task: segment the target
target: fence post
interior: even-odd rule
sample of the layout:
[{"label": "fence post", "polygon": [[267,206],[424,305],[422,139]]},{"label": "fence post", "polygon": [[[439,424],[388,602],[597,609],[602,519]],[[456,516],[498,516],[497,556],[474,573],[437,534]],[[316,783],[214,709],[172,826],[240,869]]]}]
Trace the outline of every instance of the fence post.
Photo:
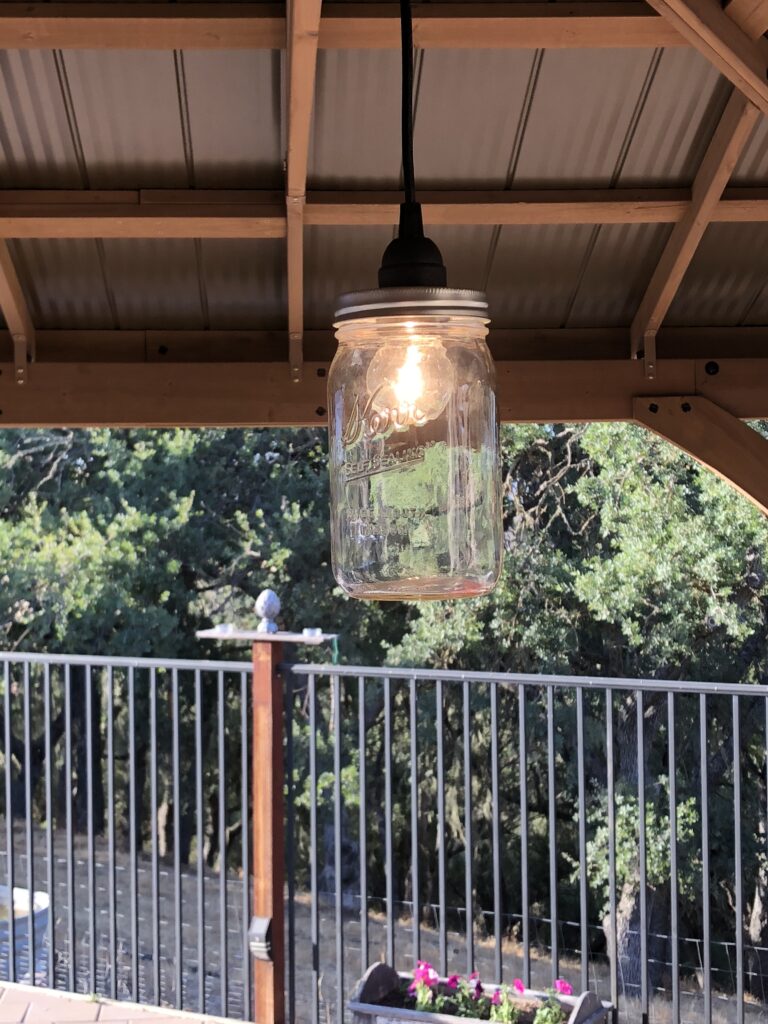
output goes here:
[{"label": "fence post", "polygon": [[271,959],[253,958],[253,1018],[256,1024],[285,1024],[285,964],[284,897],[285,873],[284,842],[283,692],[279,669],[282,659],[282,642],[265,637],[252,645],[253,670],[252,697],[253,732],[252,741],[252,831],[253,917],[271,920]]}]

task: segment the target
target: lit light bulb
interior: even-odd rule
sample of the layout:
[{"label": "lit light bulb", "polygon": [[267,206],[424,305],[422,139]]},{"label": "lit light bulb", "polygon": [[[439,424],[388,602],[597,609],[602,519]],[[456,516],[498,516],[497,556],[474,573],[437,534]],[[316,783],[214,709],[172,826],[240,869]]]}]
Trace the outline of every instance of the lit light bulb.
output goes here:
[{"label": "lit light bulb", "polygon": [[406,331],[405,344],[384,344],[372,359],[367,372],[366,381],[370,405],[378,413],[387,417],[399,430],[421,425],[438,417],[445,407],[454,388],[454,369],[441,341],[430,338],[419,337],[412,329]]}]

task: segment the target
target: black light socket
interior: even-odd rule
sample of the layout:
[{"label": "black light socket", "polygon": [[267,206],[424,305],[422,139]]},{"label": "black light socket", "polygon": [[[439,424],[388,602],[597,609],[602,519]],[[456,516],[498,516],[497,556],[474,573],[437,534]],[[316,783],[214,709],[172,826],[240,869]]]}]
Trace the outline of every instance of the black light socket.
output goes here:
[{"label": "black light socket", "polygon": [[445,287],[447,282],[446,270],[440,251],[435,243],[424,235],[421,207],[419,203],[405,203],[400,205],[400,219],[398,235],[387,247],[383,255],[378,277],[379,288],[400,287]]}]

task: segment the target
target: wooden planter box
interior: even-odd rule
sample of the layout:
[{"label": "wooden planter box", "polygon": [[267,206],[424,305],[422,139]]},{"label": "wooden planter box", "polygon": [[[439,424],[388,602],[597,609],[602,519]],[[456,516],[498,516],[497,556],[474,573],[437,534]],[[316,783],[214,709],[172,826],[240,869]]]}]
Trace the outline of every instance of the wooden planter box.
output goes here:
[{"label": "wooden planter box", "polygon": [[[404,980],[410,982],[411,975],[400,974],[386,964],[378,963],[371,966],[357,985],[347,1006],[353,1015],[354,1024],[401,1024],[405,1022],[418,1022],[422,1024],[490,1024],[478,1018],[461,1018],[451,1015],[381,1005],[381,1001],[399,989]],[[602,1024],[611,1020],[612,1006],[601,1002],[593,992],[586,992],[577,996],[556,996],[557,1000],[565,1010],[571,1009],[566,1024]],[[527,989],[520,999],[545,999],[548,994]],[[484,991],[490,996],[498,985],[483,985]]]}]

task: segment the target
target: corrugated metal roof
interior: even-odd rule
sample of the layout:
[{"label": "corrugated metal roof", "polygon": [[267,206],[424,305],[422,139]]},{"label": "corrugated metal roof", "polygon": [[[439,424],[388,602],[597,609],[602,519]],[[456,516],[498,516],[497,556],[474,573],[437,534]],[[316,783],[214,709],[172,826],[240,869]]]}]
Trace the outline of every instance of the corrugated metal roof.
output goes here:
[{"label": "corrugated metal roof", "polygon": [[82,187],[82,180],[65,110],[54,53],[45,51],[0,51],[0,185],[5,188]]},{"label": "corrugated metal roof", "polygon": [[[520,130],[526,94],[538,61],[533,51],[433,51],[423,52],[415,110],[414,152],[419,183],[426,188],[451,188],[458,182],[469,188],[501,188],[507,185],[516,136]],[[489,110],[494,112],[492,126],[488,116]]]},{"label": "corrugated metal roof", "polygon": [[116,326],[103,274],[98,243],[90,240],[22,240],[12,243],[11,250],[17,272],[26,296],[34,322],[39,328],[86,329],[104,328],[110,329]]},{"label": "corrugated metal roof", "polygon": [[392,229],[387,227],[313,227],[305,228],[305,321],[307,329],[327,329],[332,322],[338,296],[347,291],[365,290],[376,287],[378,269],[383,251],[393,234]]},{"label": "corrugated metal roof", "polygon": [[732,184],[748,187],[754,187],[765,186],[768,181],[768,119],[764,118],[757,125],[738,162],[732,177]]},{"label": "corrugated metal roof", "polygon": [[707,229],[665,321],[671,325],[687,325],[733,326],[743,323],[766,323],[766,316],[756,320],[756,315],[766,309],[765,297],[759,298],[768,279],[768,224],[713,224]]},{"label": "corrugated metal roof", "polygon": [[641,184],[655,186],[687,186],[691,184],[726,103],[730,88],[709,62],[693,49],[678,48],[663,51],[660,55],[639,114],[635,130],[616,180],[622,186],[629,187]]},{"label": "corrugated metal roof", "polygon": [[604,327],[628,325],[634,316],[666,241],[672,231],[671,225],[636,225],[602,225],[596,229],[594,240],[566,325],[574,327]]},{"label": "corrugated metal roof", "polygon": [[314,110],[307,185],[311,188],[397,188],[401,168],[400,149],[400,60],[397,52],[369,50],[323,50],[318,53]]}]

